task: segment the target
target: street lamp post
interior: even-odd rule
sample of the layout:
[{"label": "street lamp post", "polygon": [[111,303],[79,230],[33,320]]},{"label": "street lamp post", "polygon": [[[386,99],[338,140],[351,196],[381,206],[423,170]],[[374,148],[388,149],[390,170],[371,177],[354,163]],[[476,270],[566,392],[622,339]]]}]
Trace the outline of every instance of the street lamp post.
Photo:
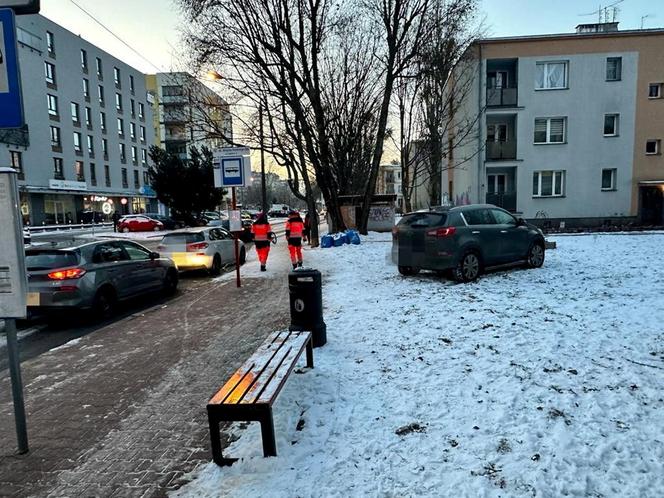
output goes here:
[{"label": "street lamp post", "polygon": [[259,134],[261,161],[261,178],[262,198],[261,196],[262,204],[262,212],[267,215],[267,203],[266,180],[265,171],[264,148],[264,141],[263,118],[263,108],[262,101],[259,105]]}]

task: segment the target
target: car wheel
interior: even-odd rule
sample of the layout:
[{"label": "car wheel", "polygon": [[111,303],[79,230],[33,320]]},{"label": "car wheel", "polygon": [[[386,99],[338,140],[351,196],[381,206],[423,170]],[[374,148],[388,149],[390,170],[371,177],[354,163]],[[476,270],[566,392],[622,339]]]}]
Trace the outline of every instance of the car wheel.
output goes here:
[{"label": "car wheel", "polygon": [[241,248],[239,257],[240,265],[244,265],[246,261],[246,252],[244,247],[242,248]]},{"label": "car wheel", "polygon": [[166,273],[163,283],[163,290],[164,294],[168,296],[172,295],[176,292],[178,284],[178,276],[177,271],[171,268]]},{"label": "car wheel", "polygon": [[123,233],[129,233],[130,231],[128,227],[124,227],[122,230]]},{"label": "car wheel", "polygon": [[209,273],[212,276],[217,276],[221,274],[221,267],[222,269],[221,260],[219,254],[215,254]]},{"label": "car wheel", "polygon": [[454,271],[454,277],[456,281],[465,283],[474,281],[479,277],[481,270],[481,263],[479,255],[473,251],[469,251],[464,254]]},{"label": "car wheel", "polygon": [[527,261],[527,266],[530,268],[539,268],[543,265],[545,258],[545,250],[543,245],[539,242],[534,242],[531,246],[528,252]]},{"label": "car wheel", "polygon": [[401,275],[407,276],[411,276],[416,275],[419,273],[420,269],[415,267],[405,266],[400,266],[399,265],[398,270]]},{"label": "car wheel", "polygon": [[156,232],[161,231],[161,227],[157,226],[155,226],[154,228],[154,232],[155,230]]},{"label": "car wheel", "polygon": [[95,319],[100,320],[106,320],[110,318],[114,315],[117,302],[115,293],[111,288],[107,287],[99,290],[95,296],[93,303],[92,309]]}]

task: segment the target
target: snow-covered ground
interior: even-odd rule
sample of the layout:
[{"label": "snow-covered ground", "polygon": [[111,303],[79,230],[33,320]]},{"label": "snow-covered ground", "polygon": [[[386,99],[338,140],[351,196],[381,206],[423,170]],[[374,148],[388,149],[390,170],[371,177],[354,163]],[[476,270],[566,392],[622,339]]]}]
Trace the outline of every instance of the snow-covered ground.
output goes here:
[{"label": "snow-covered ground", "polygon": [[549,251],[542,270],[512,270],[486,275],[474,284],[457,285],[429,274],[404,279],[388,261],[389,234],[364,237],[362,246],[306,251],[307,262],[323,271],[328,344],[315,352],[316,368],[302,375],[292,375],[274,408],[279,457],[263,459],[259,427],[233,427],[238,439],[226,452],[243,458],[232,467],[220,469],[213,464],[199,470],[194,481],[177,492],[176,496],[298,497],[401,496],[664,497],[664,234],[558,236],[558,249]]}]

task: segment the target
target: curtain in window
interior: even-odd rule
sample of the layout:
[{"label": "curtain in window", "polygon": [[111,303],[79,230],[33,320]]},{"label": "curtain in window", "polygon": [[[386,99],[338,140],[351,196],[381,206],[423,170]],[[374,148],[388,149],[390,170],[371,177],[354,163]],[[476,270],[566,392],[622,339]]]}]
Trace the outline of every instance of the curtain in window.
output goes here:
[{"label": "curtain in window", "polygon": [[536,88],[539,89],[545,88],[544,81],[545,83],[545,65],[543,64],[537,64],[536,67]]},{"label": "curtain in window", "polygon": [[548,64],[547,88],[563,88],[565,85],[565,64],[561,63],[557,63],[555,64]]}]

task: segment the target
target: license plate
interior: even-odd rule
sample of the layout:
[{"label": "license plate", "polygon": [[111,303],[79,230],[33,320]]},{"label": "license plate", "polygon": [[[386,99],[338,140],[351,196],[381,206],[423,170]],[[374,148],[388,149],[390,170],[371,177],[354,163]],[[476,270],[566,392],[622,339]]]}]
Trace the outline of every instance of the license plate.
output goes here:
[{"label": "license plate", "polygon": [[31,292],[27,294],[27,305],[30,306],[39,306],[40,304],[40,294]]}]

